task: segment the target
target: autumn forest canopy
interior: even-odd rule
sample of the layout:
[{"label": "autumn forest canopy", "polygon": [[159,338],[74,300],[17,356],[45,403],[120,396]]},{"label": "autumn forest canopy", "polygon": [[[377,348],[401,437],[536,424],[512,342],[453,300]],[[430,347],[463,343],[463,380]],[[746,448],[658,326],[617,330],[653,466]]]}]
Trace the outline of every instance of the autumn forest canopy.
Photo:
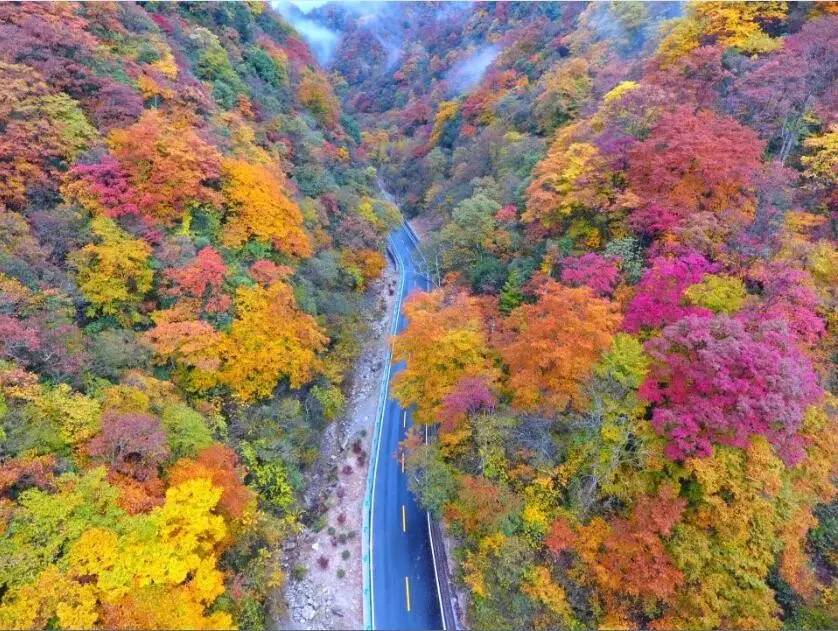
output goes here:
[{"label": "autumn forest canopy", "polygon": [[[0,628],[268,628],[283,611],[283,544],[319,517],[303,502],[327,427],[342,417],[371,317],[367,293],[384,271],[386,235],[403,220],[386,190],[422,236],[422,261],[436,289],[414,293],[403,306],[408,328],[393,340],[394,361],[407,361],[391,392],[436,438],[426,445],[417,431],[403,443],[413,490],[449,535],[468,628],[824,629],[838,626],[836,359],[838,123],[838,4],[829,2],[327,3],[308,11],[251,1],[236,3],[0,3]],[[330,35],[325,44],[306,31],[313,24]]]},{"label": "autumn forest canopy", "polygon": [[295,32],[264,4],[4,4],[0,9],[0,491],[0,628],[264,628],[286,574],[278,559],[283,540],[299,530],[306,471],[317,460],[320,432],[343,410],[346,379],[363,333],[362,293],[383,268],[383,238],[397,219],[394,209],[376,198],[375,171],[359,157],[359,131],[343,114],[327,78]]}]

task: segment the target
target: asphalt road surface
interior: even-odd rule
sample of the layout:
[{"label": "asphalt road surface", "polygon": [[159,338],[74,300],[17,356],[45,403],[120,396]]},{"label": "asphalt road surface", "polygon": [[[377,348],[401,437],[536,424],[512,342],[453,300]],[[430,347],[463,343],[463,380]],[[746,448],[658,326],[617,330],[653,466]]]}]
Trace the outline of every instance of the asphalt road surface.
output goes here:
[{"label": "asphalt road surface", "polygon": [[[442,624],[426,512],[421,508],[408,487],[399,447],[412,423],[411,411],[402,409],[397,402],[388,397],[385,405],[377,459],[373,453],[373,482],[371,528],[372,540],[371,553],[372,625],[374,629],[442,629]],[[414,260],[417,254],[413,242],[403,227],[390,236],[390,250],[399,260],[404,278],[402,300],[413,292],[428,289],[428,280],[419,270]],[[392,366],[391,378],[405,367],[403,362]],[[401,331],[407,322],[400,313],[396,330]]]}]

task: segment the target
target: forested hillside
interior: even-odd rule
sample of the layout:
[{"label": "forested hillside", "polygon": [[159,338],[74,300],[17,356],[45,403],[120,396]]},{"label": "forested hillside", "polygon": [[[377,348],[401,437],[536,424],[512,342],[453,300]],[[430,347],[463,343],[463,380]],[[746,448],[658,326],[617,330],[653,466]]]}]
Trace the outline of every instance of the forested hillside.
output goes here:
[{"label": "forested hillside", "polygon": [[342,411],[346,379],[364,329],[361,294],[383,268],[382,240],[397,217],[391,207],[374,199],[375,172],[359,161],[360,130],[343,113],[327,79],[300,38],[263,3],[6,3],[0,6],[0,578],[0,628],[263,628],[276,589],[285,580],[277,552],[302,519],[298,499],[317,455],[321,429]]},{"label": "forested hillside", "polygon": [[[318,462],[324,428],[340,416],[368,321],[363,295],[384,268],[383,245],[399,211],[377,197],[379,178],[422,232],[425,270],[439,288],[406,301],[408,328],[394,340],[394,359],[408,364],[395,378],[393,393],[435,437],[415,430],[404,444],[407,472],[421,501],[443,524],[454,545],[455,580],[466,594],[468,628],[824,629],[838,627],[836,357],[838,122],[838,4],[825,2],[556,3],[329,3],[309,11],[299,33],[265,3],[5,3],[0,6],[0,628],[266,628],[282,612],[283,544],[304,526],[326,523],[301,502]],[[312,23],[324,31],[304,42]]]},{"label": "forested hillside", "polygon": [[419,433],[406,444],[418,494],[457,541],[458,579],[470,594],[467,621],[472,628],[836,628],[835,398],[836,234],[838,16],[833,3],[511,3],[385,5],[380,12],[331,3],[308,14],[342,35],[331,64],[347,82],[339,90],[345,106],[362,124],[363,149],[419,224],[433,228],[425,236],[429,271],[443,286],[407,302],[408,329],[395,340],[395,359],[408,361],[393,390],[403,404],[415,406],[417,421],[434,426],[438,441],[424,446]]}]

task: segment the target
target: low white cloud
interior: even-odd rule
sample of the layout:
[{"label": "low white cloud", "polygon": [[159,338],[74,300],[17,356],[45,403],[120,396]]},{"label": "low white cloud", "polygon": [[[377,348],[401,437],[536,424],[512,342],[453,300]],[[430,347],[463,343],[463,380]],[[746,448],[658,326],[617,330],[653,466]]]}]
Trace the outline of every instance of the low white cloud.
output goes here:
[{"label": "low white cloud", "polygon": [[306,13],[321,5],[327,3],[319,0],[298,0],[294,2],[279,0],[272,4],[280,13],[300,34],[309,46],[318,62],[322,65],[329,64],[340,41],[339,34],[306,17]]},{"label": "low white cloud", "polygon": [[487,69],[498,55],[501,49],[495,45],[490,45],[481,48],[467,58],[455,64],[447,73],[446,79],[453,91],[459,94],[465,93],[478,84]]}]

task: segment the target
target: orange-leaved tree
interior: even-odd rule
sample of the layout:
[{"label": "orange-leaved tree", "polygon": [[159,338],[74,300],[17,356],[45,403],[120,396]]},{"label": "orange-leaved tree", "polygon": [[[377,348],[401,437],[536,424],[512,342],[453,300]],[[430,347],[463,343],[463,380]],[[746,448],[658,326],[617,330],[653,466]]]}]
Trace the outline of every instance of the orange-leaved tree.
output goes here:
[{"label": "orange-leaved tree", "polygon": [[606,159],[602,156],[597,148],[590,144],[575,142],[569,144],[564,135],[560,135],[552,145],[546,157],[536,167],[533,180],[528,189],[527,209],[523,216],[525,222],[538,222],[549,230],[556,230],[569,218],[581,212],[596,212],[608,209],[612,204],[615,193]]},{"label": "orange-leaved tree", "polygon": [[549,550],[557,556],[564,550],[575,549],[585,569],[580,575],[596,586],[599,603],[608,625],[631,625],[636,611],[656,611],[674,600],[677,588],[683,583],[683,574],[677,569],[665,545],[686,506],[686,500],[679,497],[671,486],[662,486],[655,496],[640,496],[627,518],[615,518],[609,522],[597,516],[587,525],[574,529],[561,518],[554,522],[545,542]]},{"label": "orange-leaved tree", "polygon": [[187,391],[199,391],[211,388],[218,383],[217,373],[220,365],[218,351],[223,335],[214,329],[211,324],[202,320],[198,320],[183,310],[175,308],[156,312],[151,315],[156,325],[143,335],[143,340],[155,353],[155,362],[162,365],[171,364],[175,369],[174,380]]},{"label": "orange-leaved tree", "polygon": [[405,361],[408,366],[393,379],[393,393],[405,406],[416,405],[415,419],[421,423],[432,423],[438,420],[445,396],[451,392],[463,377],[483,376],[491,383],[498,375],[483,326],[483,317],[478,300],[463,293],[447,295],[441,290],[413,295],[404,306],[404,312],[408,320],[408,327],[394,340],[394,362]]},{"label": "orange-leaved tree", "polygon": [[217,203],[218,193],[208,186],[209,182],[217,180],[220,174],[220,155],[215,147],[206,142],[191,125],[182,121],[169,120],[158,110],[150,110],[145,112],[139,121],[127,128],[113,130],[109,136],[109,143],[112,153],[129,176],[130,182],[138,197],[134,202],[142,213],[168,225],[175,223],[184,217],[190,203]]},{"label": "orange-leaved tree", "polygon": [[220,443],[214,443],[201,451],[195,459],[183,458],[176,462],[168,473],[170,485],[175,486],[186,480],[193,479],[206,479],[211,481],[214,486],[222,490],[218,506],[219,512],[230,521],[238,520],[256,508],[256,496],[243,482],[245,470],[240,464],[238,457],[232,449]]},{"label": "orange-leaved tree", "polygon": [[524,304],[512,311],[505,322],[505,340],[501,342],[500,353],[510,372],[508,384],[512,392],[513,403],[523,409],[549,413],[562,411],[570,404],[579,409],[585,402],[581,386],[590,375],[594,365],[609,345],[620,320],[616,306],[609,301],[596,297],[588,287],[569,288],[549,279],[539,290],[539,298],[535,304]]}]

